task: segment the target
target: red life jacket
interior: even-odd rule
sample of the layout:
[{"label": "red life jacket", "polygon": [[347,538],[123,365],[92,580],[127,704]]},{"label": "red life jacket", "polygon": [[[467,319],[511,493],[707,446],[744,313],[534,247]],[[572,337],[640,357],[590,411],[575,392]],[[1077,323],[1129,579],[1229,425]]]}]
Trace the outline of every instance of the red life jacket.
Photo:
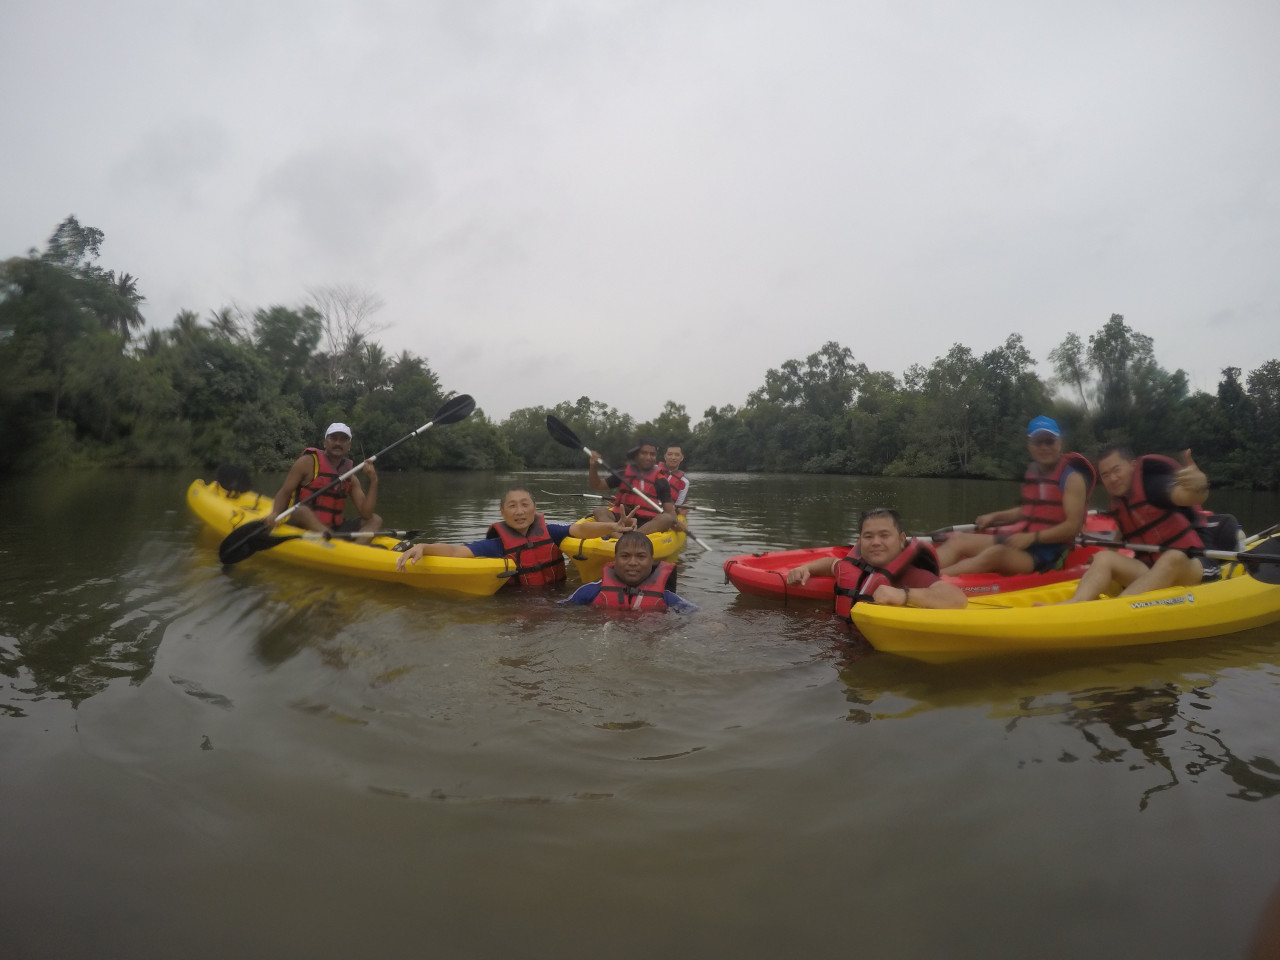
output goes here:
[{"label": "red life jacket", "polygon": [[680,494],[687,486],[688,482],[683,471],[672,472],[668,471],[666,475],[669,483],[671,494],[671,502],[678,503]]},{"label": "red life jacket", "polygon": [[935,550],[932,546],[913,537],[908,539],[906,546],[888,565],[882,568],[872,566],[861,558],[859,549],[856,544],[845,557],[837,560],[834,566],[835,588],[835,613],[841,617],[847,617],[853,605],[860,601],[873,602],[874,591],[881,585],[896,585],[895,580],[911,565],[937,575],[941,573]]},{"label": "red life jacket", "polygon": [[623,474],[626,483],[621,487],[613,502],[615,513],[621,516],[622,511],[629,511],[635,506],[635,517],[640,520],[647,520],[657,516],[660,511],[656,511],[643,500],[631,487],[643,492],[655,503],[659,503],[656,481],[666,476],[665,465],[658,463],[643,475],[638,473],[632,463],[628,462]]},{"label": "red life jacket", "polygon": [[[353,462],[347,458],[335,469],[322,449],[308,446],[303,453],[312,455],[314,463],[314,474],[311,480],[299,486],[292,499],[297,503],[324,487],[352,468]],[[328,489],[307,504],[320,521],[331,528],[336,528],[342,523],[346,499],[350,492],[351,480],[345,480]]]},{"label": "red life jacket", "polygon": [[643,611],[659,611],[668,609],[663,593],[676,566],[668,562],[657,562],[646,580],[634,587],[627,586],[615,576],[613,562],[603,567],[600,590],[591,605],[617,609],[627,609]]},{"label": "red life jacket", "polygon": [[526,535],[522,535],[503,521],[498,521],[490,527],[486,534],[486,538],[499,538],[502,542],[504,553],[516,562],[518,582],[523,585],[539,585],[563,581],[565,577],[565,559],[558,546],[550,537],[544,515],[538,512]]},{"label": "red life jacket", "polygon": [[[1177,549],[1202,548],[1203,542],[1194,529],[1200,517],[1200,512],[1190,507],[1161,508],[1147,501],[1144,488],[1146,471],[1151,468],[1154,473],[1172,473],[1181,468],[1173,459],[1156,455],[1148,455],[1139,458],[1129,497],[1112,497],[1110,513],[1115,519],[1123,540]],[[1158,554],[1139,553],[1138,558],[1151,567],[1158,558]]]},{"label": "red life jacket", "polygon": [[1028,532],[1034,532],[1050,528],[1063,522],[1066,518],[1063,501],[1062,477],[1068,467],[1076,468],[1084,477],[1086,484],[1086,499],[1093,490],[1096,480],[1096,474],[1090,461],[1080,454],[1072,452],[1064,455],[1053,470],[1047,475],[1040,472],[1037,463],[1030,464],[1024,474],[1020,508],[1021,518],[1017,529]]}]

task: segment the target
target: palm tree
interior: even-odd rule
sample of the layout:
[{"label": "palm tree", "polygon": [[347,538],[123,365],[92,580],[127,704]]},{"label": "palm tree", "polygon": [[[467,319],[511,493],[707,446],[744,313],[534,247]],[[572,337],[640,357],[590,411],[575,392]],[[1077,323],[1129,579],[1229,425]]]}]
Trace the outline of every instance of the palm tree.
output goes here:
[{"label": "palm tree", "polygon": [[208,331],[200,325],[200,318],[194,311],[183,310],[174,318],[173,325],[168,333],[170,342],[177,346],[189,345],[204,337]]},{"label": "palm tree", "polygon": [[162,352],[166,344],[164,331],[154,328],[146,331],[141,346],[138,351],[141,355],[154,358]]},{"label": "palm tree", "polygon": [[224,307],[217,310],[210,310],[211,325],[209,329],[216,336],[232,342],[241,342],[246,339],[241,323],[238,310],[232,307]]},{"label": "palm tree", "polygon": [[366,344],[359,360],[359,369],[358,378],[367,393],[385,387],[388,382],[388,377],[391,367],[383,347],[379,344],[372,343]]},{"label": "palm tree", "polygon": [[118,334],[126,342],[131,339],[133,331],[145,327],[145,320],[138,307],[146,299],[137,290],[137,278],[125,272],[117,278],[113,271],[108,271],[102,278],[105,284],[101,291],[101,299],[96,312],[105,330]]}]

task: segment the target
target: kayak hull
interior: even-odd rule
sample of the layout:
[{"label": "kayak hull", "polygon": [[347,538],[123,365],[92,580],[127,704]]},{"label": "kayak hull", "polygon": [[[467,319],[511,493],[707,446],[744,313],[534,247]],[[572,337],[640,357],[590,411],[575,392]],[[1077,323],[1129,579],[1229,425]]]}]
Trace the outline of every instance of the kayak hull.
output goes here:
[{"label": "kayak hull", "polygon": [[1113,648],[1226,635],[1280,621],[1280,586],[1263,583],[1233,565],[1225,579],[1192,587],[1173,587],[1132,596],[1107,598],[1062,606],[1042,606],[1070,598],[1076,584],[1069,582],[995,596],[971,597],[967,609],[939,610],[856,604],[849,615],[860,633],[878,650],[927,659],[945,659],[976,654]]},{"label": "kayak hull", "polygon": [[[335,574],[404,584],[427,590],[465,596],[491,596],[508,581],[503,575],[513,568],[508,560],[485,558],[424,557],[404,571],[396,570],[396,562],[400,554],[391,549],[398,541],[380,536],[369,545],[344,540],[298,539],[287,541],[262,552],[264,557]],[[214,531],[224,537],[245,523],[262,518],[271,506],[272,499],[252,491],[236,495],[226,491],[217,484],[197,479],[188,487],[187,500],[192,510]],[[272,536],[307,534],[305,530],[284,523],[272,530]]]},{"label": "kayak hull", "polygon": [[[850,546],[830,546],[730,557],[724,564],[725,579],[743,593],[783,600],[834,601],[834,578],[811,576],[805,584],[787,584],[786,577],[791,569],[816,559],[837,559],[848,555]],[[943,577],[972,596],[986,596],[1036,588],[1055,583],[1078,580],[1087,567],[1089,558],[1101,547],[1078,547],[1069,552],[1063,569],[1043,573],[1006,576],[989,573]]]},{"label": "kayak hull", "polygon": [[[574,565],[584,583],[595,582],[601,578],[604,565],[614,559],[616,539],[566,537],[560,544],[561,551]],[[686,546],[687,534],[681,531],[669,530],[647,535],[654,548],[655,561],[672,561]]]}]

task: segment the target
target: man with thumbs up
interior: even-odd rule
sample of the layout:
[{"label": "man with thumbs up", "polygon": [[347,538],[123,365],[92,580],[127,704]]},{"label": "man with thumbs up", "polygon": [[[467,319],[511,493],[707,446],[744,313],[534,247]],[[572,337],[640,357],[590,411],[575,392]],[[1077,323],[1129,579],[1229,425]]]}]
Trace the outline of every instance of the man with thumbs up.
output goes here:
[{"label": "man with thumbs up", "polygon": [[1167,457],[1152,455],[1136,458],[1126,446],[1113,445],[1103,449],[1097,464],[1098,476],[1112,498],[1110,510],[1117,523],[1123,541],[1161,546],[1159,553],[1141,553],[1135,558],[1108,551],[1096,553],[1069,603],[1095,599],[1105,592],[1114,594],[1117,584],[1123,596],[1173,586],[1191,586],[1200,583],[1204,572],[1201,561],[1185,551],[1204,546],[1196,529],[1202,516],[1196,508],[1209,496],[1209,480],[1193,461],[1190,450],[1183,451],[1181,464]]}]

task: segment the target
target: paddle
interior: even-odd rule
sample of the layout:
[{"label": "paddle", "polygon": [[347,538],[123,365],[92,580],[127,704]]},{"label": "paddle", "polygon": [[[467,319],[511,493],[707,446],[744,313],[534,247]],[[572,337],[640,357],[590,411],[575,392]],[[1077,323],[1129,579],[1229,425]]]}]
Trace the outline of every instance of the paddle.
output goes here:
[{"label": "paddle", "polygon": [[[919,539],[928,539],[935,543],[944,539],[950,534],[954,533],[979,531],[979,527],[974,523],[964,524],[944,527],[925,534],[912,534]],[[991,527],[983,528],[983,532],[990,530],[998,530],[1018,523],[1014,520],[1012,524],[998,524]],[[1095,515],[1100,512],[1096,510],[1089,510],[1088,515]],[[995,533],[991,535],[999,538],[1001,534]]]},{"label": "paddle", "polygon": [[948,534],[959,532],[970,532],[978,530],[976,524],[963,524],[944,527],[925,534],[912,534],[918,539],[928,539],[935,543],[946,538]]},{"label": "paddle", "polygon": [[423,530],[389,530],[348,532],[326,531],[307,531],[303,533],[283,535],[272,535],[260,530],[258,534],[258,542],[255,549],[260,550],[270,549],[283,543],[300,539],[317,542],[326,542],[332,540],[355,540],[379,537],[390,537],[400,540],[409,540],[423,533]]},{"label": "paddle", "polygon": [[[476,401],[469,395],[463,394],[454,397],[444,403],[432,420],[384,448],[278,515],[274,523],[279,523],[300,507],[311,501],[332,487],[348,479],[363,468],[410,439],[414,438],[434,426],[444,426],[465,419],[474,409]],[[219,546],[219,559],[224,564],[238,563],[258,551],[269,549],[298,536],[272,537],[265,522],[260,519],[240,526],[226,537]]]},{"label": "paddle", "polygon": [[393,529],[386,530],[343,532],[332,531],[310,532],[305,536],[313,538],[327,540],[336,539],[355,540],[379,537],[387,537],[402,540],[408,540],[416,538],[426,531],[414,529],[403,530]]},{"label": "paddle", "polygon": [[[582,450],[590,458],[594,457],[597,463],[601,466],[622,485],[635,494],[659,514],[663,512],[662,507],[638,489],[628,482],[599,457],[594,455],[590,448],[585,445],[570,428],[553,415],[547,414],[546,421],[548,430],[553,439],[567,447]],[[689,532],[689,537],[705,550],[711,550],[710,546]]]},{"label": "paddle", "polygon": [[[579,497],[598,500],[606,500],[610,499],[607,495],[601,494],[582,493],[578,494],[553,491],[540,488],[540,492],[549,496],[570,497]],[[700,511],[710,513],[719,512],[713,508],[699,505],[680,505],[677,510]]]},{"label": "paddle", "polygon": [[[1199,548],[1176,548],[1191,556],[1202,556],[1210,559],[1242,563],[1248,574],[1263,583],[1280,584],[1280,538],[1273,537],[1261,541],[1246,551],[1237,552]],[[1090,546],[1099,546],[1114,549],[1128,549],[1136,552],[1157,553],[1169,549],[1158,545],[1115,541],[1083,536],[1076,538],[1076,542]]]}]

